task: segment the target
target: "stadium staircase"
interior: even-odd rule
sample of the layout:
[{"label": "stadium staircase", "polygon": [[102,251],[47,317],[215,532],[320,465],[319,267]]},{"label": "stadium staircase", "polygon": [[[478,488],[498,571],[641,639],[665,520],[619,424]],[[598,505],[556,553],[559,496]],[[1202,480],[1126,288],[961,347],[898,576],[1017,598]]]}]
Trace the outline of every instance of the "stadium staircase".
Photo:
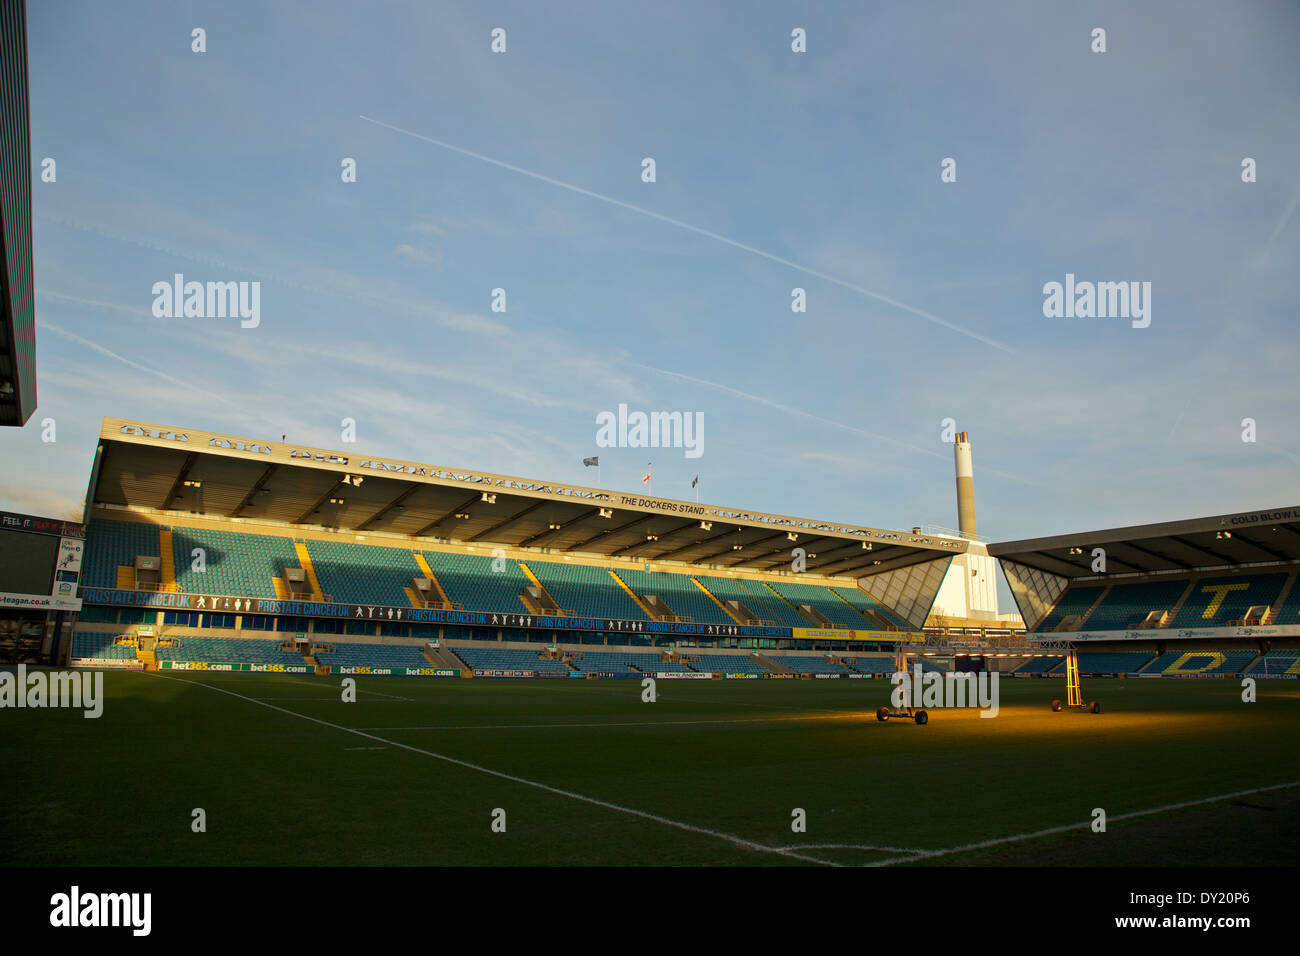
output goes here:
[{"label": "stadium staircase", "polygon": [[553,596],[524,561],[517,561],[518,565],[537,591],[536,596],[527,589],[519,596],[531,614],[540,615],[570,616],[563,610]]},{"label": "stadium staircase", "polygon": [[294,547],[307,581],[311,589],[309,600],[318,601],[323,599],[323,593],[313,565],[312,559],[305,543],[301,541],[294,541]]},{"label": "stadium staircase", "polygon": [[760,653],[755,653],[754,658],[758,663],[767,668],[774,673],[787,674],[792,674],[796,672],[775,658],[768,657]]},{"label": "stadium staircase", "polygon": [[1300,577],[1300,571],[1293,572],[1283,586],[1272,606],[1260,623],[1266,625],[1271,625],[1276,623],[1280,611],[1286,604]]},{"label": "stadium staircase", "polygon": [[806,609],[797,606],[766,582],[758,583],[777,600],[787,607],[793,612],[818,627],[829,627],[833,628],[839,626],[811,605]]},{"label": "stadium staircase", "polygon": [[435,666],[439,668],[457,670],[462,677],[472,676],[472,671],[462,659],[455,654],[454,650],[448,647],[435,647],[427,644],[423,649],[423,655]]},{"label": "stadium staircase", "polygon": [[647,617],[649,620],[657,620],[656,616],[646,604],[620,576],[613,569],[609,569],[609,574],[632,599]]},{"label": "stadium staircase", "polygon": [[1183,606],[1194,592],[1196,588],[1197,583],[1201,580],[1200,576],[1195,576],[1190,580],[1187,588],[1184,592],[1170,609],[1166,620],[1172,622],[1176,617]]},{"label": "stadium staircase", "polygon": [[155,671],[159,669],[158,666],[157,655],[153,645],[154,641],[148,641],[150,646],[146,649],[137,642],[135,653],[136,658],[142,665],[145,671]]},{"label": "stadium staircase", "polygon": [[[1083,615],[1079,616],[1076,625],[1067,629],[1074,631],[1080,630],[1083,628],[1091,614],[1095,611],[1100,604],[1105,601],[1111,590],[1114,585],[1107,585],[1100,593]],[[1061,625],[1058,625],[1058,630],[1067,622],[1063,621]]]},{"label": "stadium staircase", "polygon": [[175,560],[171,528],[159,528],[161,579],[161,590],[171,592],[177,591],[175,572]]},{"label": "stadium staircase", "polygon": [[721,600],[706,586],[697,578],[692,576],[691,579],[705,594],[717,604],[719,608],[738,624],[746,624],[747,622],[740,615]]},{"label": "stadium staircase", "polygon": [[[892,621],[879,611],[855,604],[851,601],[835,587],[829,587],[828,590],[865,619],[873,629],[882,630],[898,630],[901,624],[897,621]],[[875,599],[860,592],[856,592],[860,597],[865,597],[875,603]]]},{"label": "stadium staircase", "polygon": [[[451,602],[424,555],[416,550],[412,555],[421,572],[430,582],[432,592],[436,598],[445,607],[451,607]],[[412,589],[406,588],[407,594],[413,606],[420,606],[416,595]]]}]

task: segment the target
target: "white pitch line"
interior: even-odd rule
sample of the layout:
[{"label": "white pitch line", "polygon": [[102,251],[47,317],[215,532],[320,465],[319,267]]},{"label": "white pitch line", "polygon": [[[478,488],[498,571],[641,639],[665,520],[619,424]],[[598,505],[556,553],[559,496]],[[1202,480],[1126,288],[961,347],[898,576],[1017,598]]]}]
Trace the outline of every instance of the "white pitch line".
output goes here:
[{"label": "white pitch line", "polygon": [[[909,857],[897,857],[865,864],[872,867],[948,855],[1046,836],[1054,835],[1090,827],[1092,821],[1085,821],[1022,834],[993,839],[947,849],[920,851]],[[1270,791],[1300,786],[1300,780],[1188,801],[1107,817],[1107,823],[1136,818]]]},{"label": "white pitch line", "polygon": [[1010,346],[896,299],[888,297],[847,281],[800,264],[722,235],[674,218],[551,177],[366,116],[361,114],[360,119],[402,134],[491,164],[585,196],[590,197],[723,243],[828,282],[904,311],[1008,353],[1016,352]]},{"label": "white pitch line", "polygon": [[832,717],[808,716],[781,716],[746,718],[648,721],[502,725],[447,725],[412,727],[369,727],[357,728],[363,730],[402,731],[464,730],[494,730],[587,728],[688,725],[702,724],[759,723],[799,721],[817,721],[860,718],[861,715],[852,714]]},{"label": "white pitch line", "polygon": [[295,712],[205,682],[185,680],[154,672],[153,677],[198,686],[259,705],[297,718],[429,757],[491,776],[614,811],[648,820],[685,831],[720,839],[747,850],[776,854],[821,865],[838,867],[840,864],[794,852],[770,847],[729,834],[682,822],[640,810],[630,808],[499,771],[431,751],[383,738],[366,732]]},{"label": "white pitch line", "polygon": [[[329,697],[291,697],[269,698],[251,698],[260,701],[282,701],[289,702],[293,701],[314,702],[326,701],[331,702],[337,702],[341,699],[338,695]],[[369,700],[365,701],[368,703],[386,703],[413,702],[408,698],[391,698],[393,699]],[[365,698],[363,693],[359,700]]]},{"label": "white pitch line", "polygon": [[845,849],[901,853],[916,854],[923,854],[927,851],[917,849],[896,847],[849,844],[800,844],[789,847],[777,848],[775,849]]}]

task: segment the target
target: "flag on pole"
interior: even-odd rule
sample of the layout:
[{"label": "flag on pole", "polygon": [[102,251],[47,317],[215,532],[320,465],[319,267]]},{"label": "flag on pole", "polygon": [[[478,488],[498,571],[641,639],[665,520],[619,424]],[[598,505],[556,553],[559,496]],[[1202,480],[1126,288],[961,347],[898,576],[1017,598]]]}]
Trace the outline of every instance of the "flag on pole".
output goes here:
[{"label": "flag on pole", "polygon": [[644,484],[648,483],[651,479],[651,472],[648,466],[647,472],[642,480]]},{"label": "flag on pole", "polygon": [[692,482],[692,486],[693,488],[697,486],[698,484],[699,478],[698,473],[693,480]]},{"label": "flag on pole", "polygon": [[595,466],[599,467],[600,463],[599,456],[595,456],[582,459],[584,466]]}]

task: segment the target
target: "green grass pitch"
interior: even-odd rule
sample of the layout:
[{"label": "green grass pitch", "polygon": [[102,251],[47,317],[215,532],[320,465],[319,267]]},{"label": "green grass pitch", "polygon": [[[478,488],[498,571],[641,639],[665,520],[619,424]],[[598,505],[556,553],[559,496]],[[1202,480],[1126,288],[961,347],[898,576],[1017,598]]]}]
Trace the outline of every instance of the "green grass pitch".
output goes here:
[{"label": "green grass pitch", "polygon": [[[637,680],[575,681],[358,678],[358,701],[344,703],[338,677],[106,673],[104,716],[93,721],[72,710],[1,710],[0,759],[5,779],[0,824],[8,865],[857,865],[897,861],[915,865],[1292,863],[1300,789],[1268,789],[1300,780],[1300,683],[1261,680],[1258,703],[1244,703],[1236,680],[1087,680],[1084,697],[1102,701],[1103,714],[1049,712],[1049,700],[1065,695],[1063,680],[1002,680],[1000,716],[981,720],[977,711],[932,710],[929,725],[876,721],[873,709],[889,699],[887,681],[658,681],[658,701],[645,703]],[[1095,807],[1110,817],[1105,834],[1088,829]],[[206,832],[192,832],[193,809],[206,812]],[[796,807],[806,813],[806,832],[791,830]],[[493,832],[493,810],[505,810],[505,832]],[[1142,812],[1184,802],[1194,806],[1151,814]]]}]

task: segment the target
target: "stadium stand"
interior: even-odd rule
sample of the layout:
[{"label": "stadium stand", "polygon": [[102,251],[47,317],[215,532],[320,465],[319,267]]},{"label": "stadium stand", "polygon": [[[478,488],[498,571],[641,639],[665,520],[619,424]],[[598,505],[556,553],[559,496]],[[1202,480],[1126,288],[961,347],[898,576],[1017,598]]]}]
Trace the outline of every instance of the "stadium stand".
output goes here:
[{"label": "stadium stand", "polygon": [[524,648],[506,648],[486,646],[481,647],[462,645],[457,645],[452,650],[471,668],[477,670],[529,670],[539,672],[553,672],[570,673],[570,668],[562,661],[553,659],[541,660],[538,651]]},{"label": "stadium stand", "polygon": [[85,557],[83,562],[82,583],[83,587],[117,588],[117,567],[122,566],[134,566],[136,556],[160,556],[158,526],[139,522],[123,522],[99,519],[91,522],[87,530]]},{"label": "stadium stand", "polygon": [[1170,651],[1160,655],[1141,671],[1146,674],[1159,673],[1163,675],[1186,674],[1237,674],[1247,668],[1258,655],[1255,650],[1235,651],[1224,652],[1214,651]]},{"label": "stadium stand", "polygon": [[178,645],[157,645],[156,653],[159,660],[201,661],[231,663],[285,663],[304,664],[304,657],[298,651],[280,651],[280,641],[263,639],[216,638],[187,636],[179,639]]},{"label": "stadium stand", "polygon": [[1267,574],[1263,575],[1237,575],[1229,577],[1203,578],[1196,581],[1191,592],[1169,626],[1174,627],[1210,627],[1225,626],[1241,619],[1251,606],[1272,606],[1276,601],[1287,578],[1288,574]]},{"label": "stadium stand", "polygon": [[649,617],[611,575],[607,568],[578,564],[529,560],[528,566],[562,608],[571,610],[581,617],[644,620]]},{"label": "stadium stand", "polygon": [[1046,656],[1033,658],[1014,670],[1015,674],[1033,675],[1048,674],[1065,662],[1065,658],[1060,656]]},{"label": "stadium stand", "polygon": [[331,595],[337,602],[405,606],[411,604],[405,593],[412,579],[424,576],[411,551],[375,545],[323,540],[313,540],[306,543],[322,591]]},{"label": "stadium stand", "polygon": [[420,646],[408,645],[383,645],[335,642],[330,645],[330,649],[318,649],[315,655],[318,663],[339,666],[420,667],[430,667],[430,662],[422,655]]},{"label": "stadium stand", "polygon": [[866,655],[855,657],[846,657],[842,659],[852,671],[865,674],[889,674],[893,673],[895,665],[893,657],[884,655]]},{"label": "stadium stand", "polygon": [[639,569],[620,569],[617,573],[641,598],[651,594],[662,599],[676,616],[688,618],[699,623],[732,624],[734,620],[694,582],[689,575],[661,571],[649,572]]},{"label": "stadium stand", "polygon": [[1138,673],[1155,655],[1150,652],[1120,652],[1112,653],[1090,652],[1079,652],[1078,656],[1080,673],[1087,674],[1120,673]]},{"label": "stadium stand", "polygon": [[854,607],[868,615],[876,617],[887,627],[904,627],[902,621],[862,591],[856,589],[839,587],[833,587],[829,589]]},{"label": "stadium stand", "polygon": [[665,669],[663,655],[659,653],[628,651],[584,651],[576,653],[570,663],[573,668],[582,672],[637,673],[652,672]]},{"label": "stadium stand", "polygon": [[135,660],[137,651],[134,646],[115,643],[116,634],[77,633],[73,638],[70,656],[74,658],[113,660]]},{"label": "stadium stand", "polygon": [[1283,674],[1300,674],[1300,650],[1271,650],[1265,654],[1260,656],[1244,673],[1254,677],[1276,676]]},{"label": "stadium stand", "polygon": [[802,674],[807,673],[847,674],[851,670],[844,665],[820,655],[800,655],[785,654],[777,656],[772,657],[791,668],[794,672]]},{"label": "stadium stand", "polygon": [[530,583],[516,561],[473,555],[464,555],[424,551],[423,555],[451,601],[476,610],[515,613],[527,613],[527,607],[519,596]]},{"label": "stadium stand", "polygon": [[688,652],[683,655],[687,660],[691,669],[702,672],[718,673],[769,674],[770,670],[747,654],[715,654]]},{"label": "stadium stand", "polygon": [[1082,628],[1086,630],[1118,630],[1132,628],[1142,623],[1152,611],[1169,611],[1188,588],[1188,580],[1176,580],[1115,585],[1083,622]]},{"label": "stadium stand", "polygon": [[[700,575],[697,579],[721,602],[737,601],[752,614],[754,620],[775,621],[778,626],[808,627],[811,623],[770,592],[766,595],[770,600],[766,600],[756,591],[746,586],[752,583],[744,580]],[[755,589],[762,586],[755,584]]]},{"label": "stadium stand", "polygon": [[1105,589],[1104,587],[1082,587],[1067,589],[1057,604],[1036,628],[1040,631],[1052,631],[1065,620],[1073,616],[1083,616]]},{"label": "stadium stand", "polygon": [[[181,591],[191,593],[235,595],[272,599],[277,597],[273,581],[286,568],[296,568],[301,565],[292,538],[249,533],[187,527],[174,527],[172,532],[177,584]],[[195,548],[204,549],[204,571],[194,570],[192,554]]]},{"label": "stadium stand", "polygon": [[1292,584],[1289,592],[1282,603],[1276,608],[1269,623],[1285,625],[1300,625],[1300,578],[1296,579]]},{"label": "stadium stand", "polygon": [[851,604],[837,596],[833,590],[825,587],[798,582],[781,581],[772,583],[770,587],[795,607],[810,606],[828,620],[831,624],[850,629],[869,629],[875,626],[868,618]]}]

